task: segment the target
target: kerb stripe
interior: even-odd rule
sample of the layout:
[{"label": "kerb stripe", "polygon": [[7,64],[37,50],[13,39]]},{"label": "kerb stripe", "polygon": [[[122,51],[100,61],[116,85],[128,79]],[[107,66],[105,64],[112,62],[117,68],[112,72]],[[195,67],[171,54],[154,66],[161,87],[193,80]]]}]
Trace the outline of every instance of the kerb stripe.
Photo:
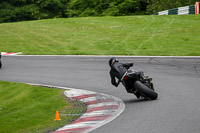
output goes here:
[{"label": "kerb stripe", "polygon": [[102,106],[94,108],[89,109],[85,112],[88,113],[99,110],[109,110],[118,109],[119,107],[119,105],[111,105],[107,106]]}]

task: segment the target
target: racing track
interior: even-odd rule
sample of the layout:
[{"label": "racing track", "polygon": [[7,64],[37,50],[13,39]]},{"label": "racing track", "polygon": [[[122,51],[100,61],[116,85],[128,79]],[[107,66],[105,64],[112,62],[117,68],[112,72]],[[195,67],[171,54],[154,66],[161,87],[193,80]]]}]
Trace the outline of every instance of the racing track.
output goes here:
[{"label": "racing track", "polygon": [[124,102],[126,107],[124,112],[117,118],[111,122],[93,131],[95,133],[152,133],[200,133],[200,58],[176,58],[172,57],[170,58],[148,57],[121,57],[120,59],[125,62],[134,62],[135,64],[134,70],[143,70],[145,74],[151,76],[154,82],[155,88],[159,95],[158,100],[154,101],[137,100],[135,96],[126,93],[125,89],[121,85],[117,88],[113,87],[110,82],[108,62],[109,57],[96,57],[64,56],[4,56],[2,59],[3,67],[0,71],[0,80],[19,82],[23,82],[54,85],[61,86],[84,89],[98,92],[112,95],[121,98]]}]

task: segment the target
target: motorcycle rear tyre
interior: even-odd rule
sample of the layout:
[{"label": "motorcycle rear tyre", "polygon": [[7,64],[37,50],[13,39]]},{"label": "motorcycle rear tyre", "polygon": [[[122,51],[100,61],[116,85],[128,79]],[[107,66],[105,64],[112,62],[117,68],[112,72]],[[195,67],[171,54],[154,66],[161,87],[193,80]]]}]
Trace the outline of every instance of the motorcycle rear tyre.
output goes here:
[{"label": "motorcycle rear tyre", "polygon": [[0,69],[2,67],[2,63],[0,59]]},{"label": "motorcycle rear tyre", "polygon": [[152,100],[156,100],[158,96],[158,94],[154,91],[143,84],[139,81],[135,81],[133,85],[134,85],[134,89],[135,88],[141,93]]}]

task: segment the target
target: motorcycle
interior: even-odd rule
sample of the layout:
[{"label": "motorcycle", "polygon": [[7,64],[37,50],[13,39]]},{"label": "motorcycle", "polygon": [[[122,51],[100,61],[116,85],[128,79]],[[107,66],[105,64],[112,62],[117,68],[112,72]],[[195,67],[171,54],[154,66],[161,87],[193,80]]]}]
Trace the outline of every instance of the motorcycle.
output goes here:
[{"label": "motorcycle", "polygon": [[152,81],[152,78],[148,78],[150,77],[144,75],[144,72],[140,71],[129,70],[129,68],[133,66],[134,65],[130,65],[132,66],[126,67],[126,71],[124,75],[122,77],[118,82],[119,85],[121,81],[123,85],[126,89],[128,93],[132,93],[136,95],[137,98],[144,97],[142,98],[147,98],[153,100],[157,99],[158,95],[155,91]]}]

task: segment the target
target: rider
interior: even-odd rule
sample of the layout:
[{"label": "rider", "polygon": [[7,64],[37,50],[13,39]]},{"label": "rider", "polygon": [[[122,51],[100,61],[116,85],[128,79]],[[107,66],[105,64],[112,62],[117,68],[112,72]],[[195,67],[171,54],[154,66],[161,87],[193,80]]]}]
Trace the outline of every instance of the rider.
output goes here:
[{"label": "rider", "polygon": [[[119,61],[114,57],[109,60],[109,64],[111,68],[110,73],[111,80],[112,86],[113,84],[116,88],[117,87],[122,79],[122,78],[124,75],[125,74],[126,74],[128,68],[133,66],[133,63],[119,63]],[[130,93],[134,93],[138,99],[139,97],[140,99],[140,95],[139,92],[135,91],[135,89],[134,88],[130,88],[126,87],[127,92]],[[115,78],[119,79],[118,80],[118,81],[117,83]]]},{"label": "rider", "polygon": [[[116,88],[118,86],[120,82],[122,77],[123,77],[127,70],[126,68],[132,67],[133,65],[133,63],[119,63],[119,61],[114,57],[109,60],[109,64],[111,68],[110,73],[111,80],[112,86],[113,84]],[[115,78],[119,79],[118,80],[118,81],[117,83]]]}]

